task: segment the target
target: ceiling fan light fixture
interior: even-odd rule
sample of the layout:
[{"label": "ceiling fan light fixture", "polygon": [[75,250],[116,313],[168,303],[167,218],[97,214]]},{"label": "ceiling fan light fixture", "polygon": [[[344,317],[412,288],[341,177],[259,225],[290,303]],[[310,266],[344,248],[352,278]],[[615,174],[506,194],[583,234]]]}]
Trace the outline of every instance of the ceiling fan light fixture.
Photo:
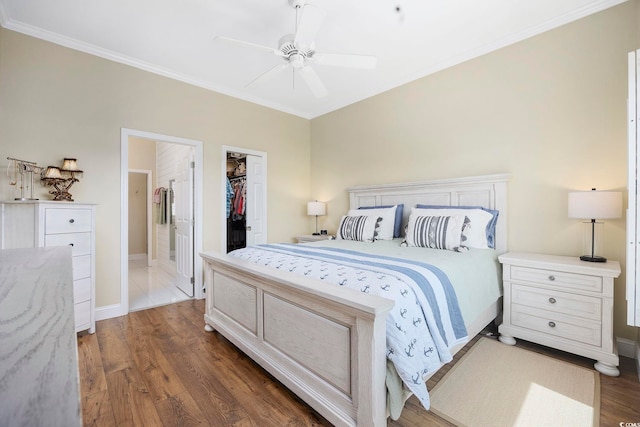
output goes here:
[{"label": "ceiling fan light fixture", "polygon": [[304,55],[297,52],[292,54],[291,54],[289,58],[289,61],[293,68],[298,69],[303,67],[304,65],[305,57]]}]

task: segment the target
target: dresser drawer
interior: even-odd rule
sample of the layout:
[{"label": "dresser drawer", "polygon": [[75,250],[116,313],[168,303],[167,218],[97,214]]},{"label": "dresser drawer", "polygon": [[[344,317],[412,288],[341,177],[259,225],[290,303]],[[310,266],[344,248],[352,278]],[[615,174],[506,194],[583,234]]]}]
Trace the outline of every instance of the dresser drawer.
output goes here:
[{"label": "dresser drawer", "polygon": [[511,281],[522,281],[551,286],[563,289],[573,289],[598,293],[602,293],[603,289],[603,280],[601,276],[595,276],[582,274],[578,274],[552,270],[515,266],[510,266]]},{"label": "dresser drawer", "polygon": [[45,235],[45,247],[72,245],[72,252],[73,256],[86,255],[91,253],[91,232],[84,232],[80,233],[75,233],[53,234]]},{"label": "dresser drawer", "polygon": [[85,255],[81,256],[76,256],[72,257],[73,277],[74,281],[85,278],[91,277],[91,255]]},{"label": "dresser drawer", "polygon": [[597,297],[572,294],[550,289],[539,288],[516,284],[511,284],[512,288],[511,298],[513,303],[525,306],[542,309],[552,312],[589,319],[599,322],[602,320],[602,299]]},{"label": "dresser drawer", "polygon": [[72,233],[77,232],[90,232],[92,223],[92,210],[79,208],[70,209],[66,208],[47,208],[45,211],[45,216],[44,220],[45,226],[44,233],[47,234]]},{"label": "dresser drawer", "polygon": [[511,324],[518,327],[525,328],[548,335],[551,335],[568,340],[600,347],[601,345],[601,324],[597,322],[593,322],[582,319],[565,316],[560,314],[534,308],[512,304],[511,307]]},{"label": "dresser drawer", "polygon": [[86,301],[74,305],[75,323],[76,331],[80,331],[86,329],[91,322],[91,301]]},{"label": "dresser drawer", "polygon": [[91,299],[91,278],[87,277],[79,280],[74,280],[74,303],[78,303],[86,301]]}]

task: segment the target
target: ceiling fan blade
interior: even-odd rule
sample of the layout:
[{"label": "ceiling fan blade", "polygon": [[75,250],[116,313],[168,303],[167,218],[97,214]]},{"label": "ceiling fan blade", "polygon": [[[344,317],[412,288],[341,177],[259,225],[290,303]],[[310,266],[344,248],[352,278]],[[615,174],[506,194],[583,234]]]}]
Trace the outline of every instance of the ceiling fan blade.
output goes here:
[{"label": "ceiling fan blade", "polygon": [[271,79],[280,73],[290,65],[288,62],[286,63],[278,64],[248,83],[245,87],[248,87],[255,84],[260,83],[267,81]]},{"label": "ceiling fan blade", "polygon": [[296,32],[294,38],[294,45],[299,49],[309,48],[313,43],[316,35],[326,16],[326,12],[320,8],[307,4],[300,8],[301,14],[297,23]]},{"label": "ceiling fan blade", "polygon": [[365,69],[372,69],[376,67],[377,61],[376,56],[347,54],[327,54],[315,53],[311,58],[314,63],[331,66]]},{"label": "ceiling fan blade", "polygon": [[327,90],[322,82],[316,73],[310,66],[305,66],[298,69],[303,79],[311,91],[316,97],[321,98],[327,95]]},{"label": "ceiling fan blade", "polygon": [[269,51],[281,57],[285,55],[280,50],[269,47],[254,43],[235,39],[222,36],[216,36],[212,41],[221,41],[236,44],[242,45],[248,47],[257,48],[262,50]]}]

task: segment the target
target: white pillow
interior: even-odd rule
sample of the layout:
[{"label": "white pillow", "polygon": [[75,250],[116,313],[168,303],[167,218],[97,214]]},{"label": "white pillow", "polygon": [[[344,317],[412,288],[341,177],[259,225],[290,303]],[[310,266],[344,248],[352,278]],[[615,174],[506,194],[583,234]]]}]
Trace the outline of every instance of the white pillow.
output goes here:
[{"label": "white pillow", "polygon": [[484,249],[490,248],[487,240],[487,236],[486,232],[488,224],[493,220],[493,215],[490,213],[481,209],[457,209],[454,207],[442,209],[424,209],[413,207],[411,215],[418,214],[422,216],[441,216],[460,215],[469,217],[469,222],[465,229],[465,235],[468,239],[463,243],[469,247]]},{"label": "white pillow", "polygon": [[407,246],[424,247],[436,249],[443,249],[461,252],[467,250],[467,247],[461,244],[462,232],[466,217],[461,215],[447,216],[443,215],[437,216],[424,216],[420,214],[412,213],[408,221],[405,242]]},{"label": "white pillow", "polygon": [[371,216],[359,215],[361,216],[342,216],[336,235],[336,240],[352,240],[368,242],[374,242],[376,235],[378,222],[378,218]]},{"label": "white pillow", "polygon": [[347,214],[349,216],[360,216],[364,215],[373,217],[377,219],[380,218],[378,232],[376,240],[392,240],[394,233],[395,216],[397,205],[387,208],[359,209],[349,210]]}]

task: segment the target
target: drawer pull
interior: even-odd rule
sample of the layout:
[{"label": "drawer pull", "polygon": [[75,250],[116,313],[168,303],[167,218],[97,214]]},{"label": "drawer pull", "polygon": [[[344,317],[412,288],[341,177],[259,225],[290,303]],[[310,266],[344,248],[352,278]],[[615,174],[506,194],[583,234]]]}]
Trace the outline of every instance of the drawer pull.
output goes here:
[{"label": "drawer pull", "polygon": [[556,299],[552,297],[551,297],[548,299],[549,303],[554,304],[556,303]]},{"label": "drawer pull", "polygon": [[73,247],[74,245],[74,243],[68,243],[70,244],[68,245]]},{"label": "drawer pull", "polygon": [[73,218],[69,220],[69,223],[73,224],[75,222]]},{"label": "drawer pull", "polygon": [[555,322],[551,321],[548,323],[549,327],[554,328],[556,326]]},{"label": "drawer pull", "polygon": [[551,275],[548,277],[549,282],[550,281],[555,281],[555,276]]}]

